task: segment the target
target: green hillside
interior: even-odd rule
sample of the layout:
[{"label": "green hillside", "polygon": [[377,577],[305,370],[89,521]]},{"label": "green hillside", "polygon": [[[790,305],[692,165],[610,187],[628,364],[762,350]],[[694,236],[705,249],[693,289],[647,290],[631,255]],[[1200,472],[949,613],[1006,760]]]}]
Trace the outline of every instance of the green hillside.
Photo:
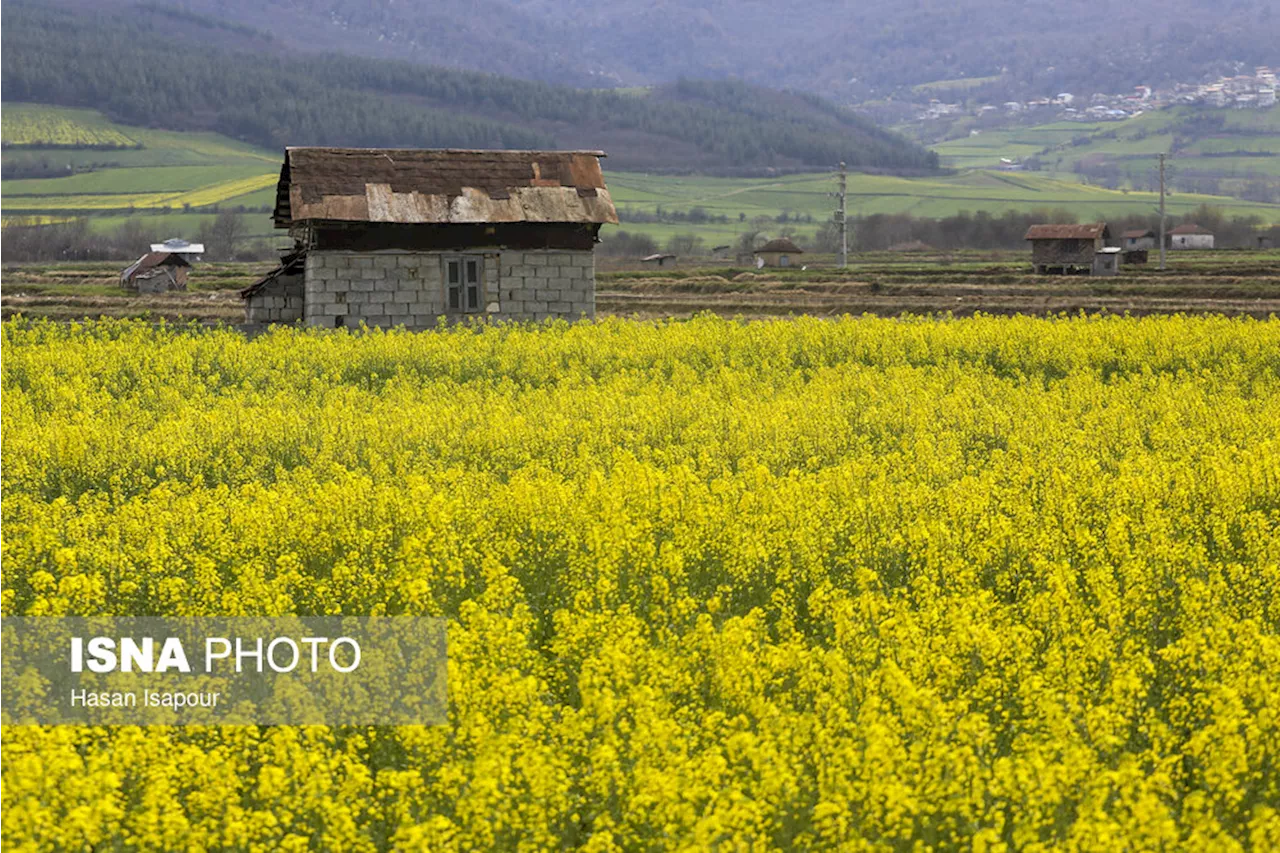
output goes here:
[{"label": "green hillside", "polygon": [[[187,133],[128,126],[109,121],[97,111],[33,104],[5,103],[0,118],[0,141],[4,145],[3,166],[5,175],[48,175],[57,177],[7,178],[0,183],[5,221],[57,219],[90,214],[96,229],[113,229],[130,216],[144,216],[159,227],[161,215],[173,233],[190,233],[216,209],[244,209],[253,213],[244,218],[253,236],[268,235],[272,230],[266,214],[273,202],[281,155],[210,133]],[[116,139],[121,147],[72,147],[74,141]]]},{"label": "green hillside", "polygon": [[[139,217],[158,233],[193,234],[215,209],[242,209],[249,236],[279,236],[268,219],[281,155],[209,133],[186,133],[139,128],[111,122],[95,111],[37,105],[6,104],[0,126],[6,171],[43,164],[60,177],[7,179],[0,183],[6,221],[39,217],[44,221],[85,214],[96,231],[115,229],[131,217]],[[741,233],[757,229],[766,217],[772,230],[785,225],[801,235],[812,234],[833,212],[835,183],[831,173],[810,173],[771,178],[682,177],[607,170],[607,180],[627,231],[665,240],[675,234],[696,234],[712,245],[734,242]],[[890,213],[935,218],[982,210],[996,216],[1007,211],[1065,210],[1083,221],[1149,213],[1157,200],[1152,193],[1111,190],[1081,183],[1069,174],[967,170],[953,175],[908,178],[885,175],[852,174],[849,183],[851,217]],[[1173,193],[1168,210],[1174,216],[1208,203],[1228,215],[1256,215],[1268,222],[1280,222],[1280,206],[1201,194]],[[139,148],[71,149],[32,139],[32,126],[63,128],[63,134],[89,133],[125,140]],[[26,139],[22,148],[11,147],[14,139]]]},{"label": "green hillside", "polygon": [[[644,95],[568,87],[409,62],[286,51],[266,33],[240,32],[230,39],[219,21],[198,16],[172,16],[157,8],[136,16],[52,0],[10,0],[5,5],[2,63],[6,100],[94,108],[120,123],[185,131],[210,131],[271,149],[292,145],[442,148],[607,148],[615,168],[649,171],[755,174],[848,162],[854,168],[916,173],[935,173],[937,156],[847,109],[812,95],[776,91],[731,80],[680,80],[652,87]],[[159,44],[172,60],[162,72],[155,56]]]},{"label": "green hillside", "polygon": [[1054,122],[1035,126],[988,130],[932,145],[943,166],[954,168],[996,168],[1003,158],[1019,161],[1055,175],[1116,188],[1151,189],[1155,183],[1156,154],[1168,154],[1168,180],[1171,188],[1204,193],[1242,196],[1258,201],[1280,202],[1280,106],[1265,110],[1219,110],[1180,107],[1149,112],[1118,122]]}]

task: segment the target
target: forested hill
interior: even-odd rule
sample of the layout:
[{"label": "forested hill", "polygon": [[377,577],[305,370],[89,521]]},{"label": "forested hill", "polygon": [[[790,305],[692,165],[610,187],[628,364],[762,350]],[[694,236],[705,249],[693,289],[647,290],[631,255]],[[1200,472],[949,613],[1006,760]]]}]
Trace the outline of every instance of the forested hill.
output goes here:
[{"label": "forested hill", "polygon": [[264,0],[152,0],[272,31],[287,44],[482,70],[570,85],[637,85],[669,82],[679,77],[713,78],[730,76],[764,85],[811,91],[844,103],[858,102],[931,81],[998,76],[1006,95],[1019,99],[1062,92],[1126,92],[1139,83],[1157,86],[1225,73],[1280,62],[1280,7],[1275,0],[1132,0],[1104,5],[1090,0],[857,0],[808,0],[801,4],[766,0]]},{"label": "forested hill", "polygon": [[814,96],[777,92],[741,83],[679,81],[644,91],[582,90],[485,74],[349,56],[290,52],[268,35],[188,13],[174,13],[155,6],[93,9],[11,0],[5,4],[2,59],[5,100],[94,107],[121,122],[180,130],[209,130],[268,147],[298,145],[603,148],[610,154],[609,168],[739,173],[832,166],[842,160],[859,169],[910,172],[936,169],[936,155]]}]

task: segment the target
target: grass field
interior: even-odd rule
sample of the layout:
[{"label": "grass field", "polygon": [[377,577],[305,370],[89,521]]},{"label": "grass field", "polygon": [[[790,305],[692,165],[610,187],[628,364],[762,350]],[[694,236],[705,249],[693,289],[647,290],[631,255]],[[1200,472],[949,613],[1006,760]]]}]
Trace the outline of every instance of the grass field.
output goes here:
[{"label": "grass field", "polygon": [[[664,238],[677,233],[699,233],[708,241],[732,242],[736,235],[748,230],[756,217],[811,215],[813,223],[794,223],[797,233],[809,233],[832,214],[835,180],[831,174],[803,174],[771,179],[740,179],[638,175],[630,173],[608,173],[609,189],[624,218],[623,229]],[[1012,173],[975,170],[928,179],[855,174],[849,178],[849,214],[853,216],[898,212],[919,217],[939,217],[982,210],[996,215],[1011,210],[1064,209],[1087,221],[1134,213],[1148,214],[1159,200],[1156,194],[1105,189],[1038,173]],[[1256,215],[1269,222],[1280,222],[1280,206],[1214,196],[1179,193],[1168,200],[1169,213],[1188,212],[1204,203],[1219,208],[1229,215]],[[627,209],[656,214],[657,210],[687,212],[696,207],[729,218],[729,223],[694,226],[683,223],[635,224],[624,221]]]},{"label": "grass field", "polygon": [[[635,262],[600,257],[597,262],[597,313],[649,318],[686,317],[709,311],[725,316],[843,315],[1000,314],[1110,313],[1117,314],[1216,313],[1264,318],[1280,312],[1280,251],[1170,252],[1169,269],[1161,274],[1152,265],[1128,268],[1115,278],[1032,276],[1026,252],[989,251],[939,252],[875,252],[854,254],[849,270],[836,269],[831,256],[809,255],[809,270],[754,270],[728,263],[684,262],[659,270]],[[4,269],[5,288],[0,297],[0,314],[72,320],[103,316],[234,323],[243,322],[243,305],[236,292],[269,271],[271,263],[198,263],[192,271],[187,291],[141,297],[118,286],[120,263],[11,264]]]}]

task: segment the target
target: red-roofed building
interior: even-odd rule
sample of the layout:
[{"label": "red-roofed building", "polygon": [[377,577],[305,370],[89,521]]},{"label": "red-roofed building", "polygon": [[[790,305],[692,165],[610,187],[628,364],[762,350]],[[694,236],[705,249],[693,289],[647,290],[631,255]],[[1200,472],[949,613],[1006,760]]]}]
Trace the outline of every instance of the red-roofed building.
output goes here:
[{"label": "red-roofed building", "polygon": [[1195,223],[1186,223],[1173,228],[1169,233],[1169,249],[1214,249],[1214,234]]}]

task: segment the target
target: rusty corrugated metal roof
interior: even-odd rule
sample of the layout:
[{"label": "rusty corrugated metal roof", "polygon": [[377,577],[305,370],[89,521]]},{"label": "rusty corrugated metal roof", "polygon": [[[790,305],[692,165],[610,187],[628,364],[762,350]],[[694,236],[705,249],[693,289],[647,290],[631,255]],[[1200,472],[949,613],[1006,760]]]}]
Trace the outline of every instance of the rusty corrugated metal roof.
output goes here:
[{"label": "rusty corrugated metal roof", "polygon": [[130,281],[134,278],[158,266],[164,265],[177,266],[190,266],[189,261],[181,254],[164,251],[152,251],[143,255],[121,273],[121,283]]},{"label": "rusty corrugated metal roof", "polygon": [[1024,239],[1029,240],[1054,239],[1086,239],[1091,240],[1101,237],[1105,238],[1110,236],[1106,223],[1091,223],[1089,224],[1042,224],[1032,225],[1027,232]]},{"label": "rusty corrugated metal roof", "polygon": [[1169,234],[1178,235],[1188,235],[1193,234],[1210,235],[1214,233],[1194,223],[1187,223],[1174,227]]},{"label": "rusty corrugated metal roof", "polygon": [[513,222],[617,224],[618,219],[599,166],[600,151],[526,151],[434,149],[360,149],[287,147],[279,181],[274,216],[277,228],[308,220],[395,223],[488,223]]}]

